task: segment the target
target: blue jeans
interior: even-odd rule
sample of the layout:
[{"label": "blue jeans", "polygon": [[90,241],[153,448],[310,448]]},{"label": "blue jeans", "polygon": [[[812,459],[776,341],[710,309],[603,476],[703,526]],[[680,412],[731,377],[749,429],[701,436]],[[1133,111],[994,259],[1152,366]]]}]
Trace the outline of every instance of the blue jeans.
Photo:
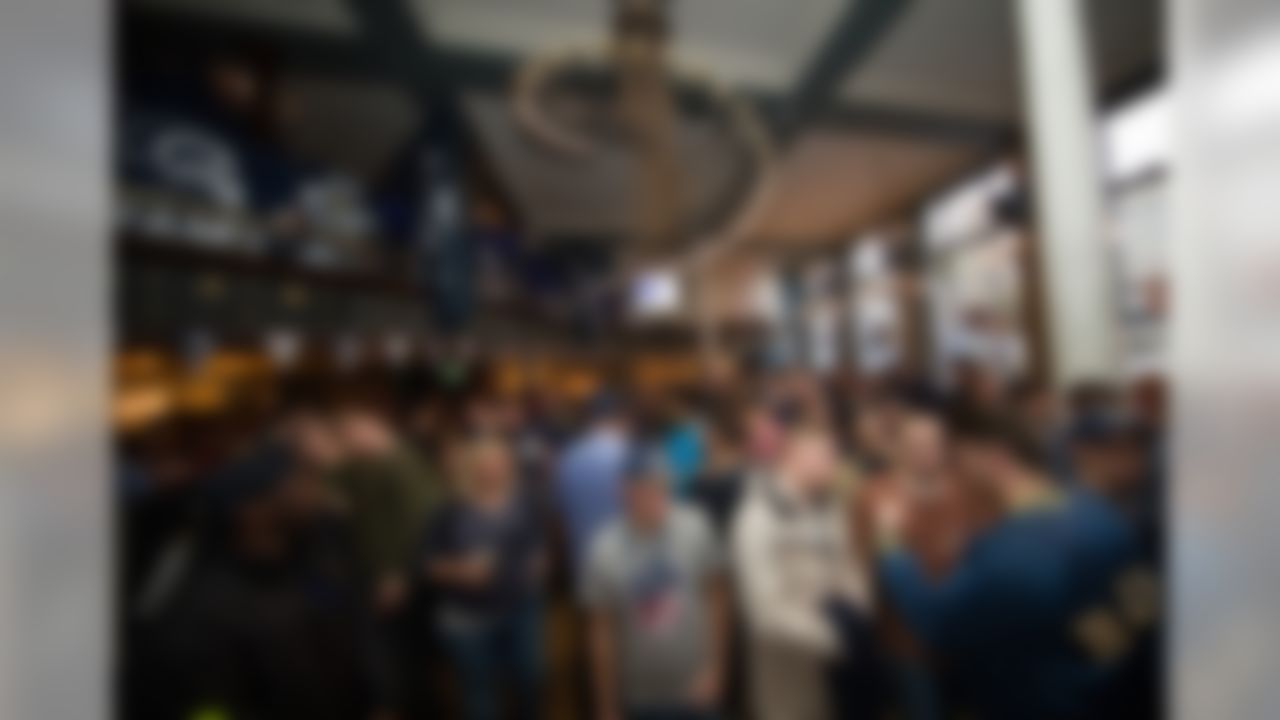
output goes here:
[{"label": "blue jeans", "polygon": [[459,679],[463,717],[469,720],[492,720],[499,716],[501,698],[506,694],[509,698],[514,717],[530,720],[539,718],[541,701],[543,619],[540,604],[530,602],[484,624],[466,628],[441,628],[442,647],[450,659]]}]

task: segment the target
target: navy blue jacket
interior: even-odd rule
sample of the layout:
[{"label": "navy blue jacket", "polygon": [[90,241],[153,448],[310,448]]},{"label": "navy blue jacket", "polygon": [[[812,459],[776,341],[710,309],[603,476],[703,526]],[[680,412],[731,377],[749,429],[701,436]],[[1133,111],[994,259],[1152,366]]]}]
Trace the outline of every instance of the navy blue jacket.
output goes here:
[{"label": "navy blue jacket", "polygon": [[973,541],[949,576],[936,582],[926,578],[912,554],[900,550],[883,557],[879,570],[882,587],[914,633],[944,659],[964,693],[984,718],[1064,718],[1091,711],[1117,666],[1128,628],[1115,609],[1115,583],[1136,562],[1135,539],[1118,514],[1100,499],[1084,491],[1051,492],[1044,503],[1008,515]]}]

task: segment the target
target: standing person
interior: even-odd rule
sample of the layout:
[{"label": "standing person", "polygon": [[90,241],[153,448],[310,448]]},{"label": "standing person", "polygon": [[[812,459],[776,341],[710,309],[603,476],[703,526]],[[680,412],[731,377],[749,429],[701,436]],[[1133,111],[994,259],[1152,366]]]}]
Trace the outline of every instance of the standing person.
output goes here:
[{"label": "standing person", "polygon": [[[830,671],[847,651],[830,611],[836,606],[852,612],[865,612],[870,605],[866,579],[857,564],[846,511],[835,485],[839,462],[834,440],[824,431],[805,428],[792,433],[774,473],[758,482],[745,500],[733,527],[733,552],[747,628],[749,652],[748,664],[754,714],[758,720],[826,720],[834,716],[834,701],[828,685]],[[864,648],[852,648],[853,653],[864,652]]]},{"label": "standing person", "polygon": [[782,453],[786,434],[784,424],[779,417],[779,413],[766,402],[757,402],[748,408],[743,419],[743,430],[747,471],[752,475],[768,475],[772,473]]},{"label": "standing person", "polygon": [[[710,425],[707,431],[707,460],[703,470],[694,481],[692,496],[693,505],[702,511],[722,546],[727,546],[732,524],[745,493],[747,468],[736,416],[726,413],[718,416],[718,421]],[[728,599],[729,613],[729,642],[724,699],[725,718],[742,718],[745,710],[745,687],[744,634],[740,610],[732,597]]]},{"label": "standing person", "polygon": [[[883,453],[887,459],[881,472],[868,474],[859,486],[853,506],[860,558],[867,567],[875,563],[876,517],[887,510],[904,507],[912,500],[921,524],[929,529],[931,543],[939,547],[955,541],[957,520],[951,496],[945,424],[929,407],[905,408],[891,443],[885,442]],[[937,690],[941,668],[931,666],[926,655],[894,614],[880,612],[875,619],[877,659],[873,666],[882,673],[883,687],[896,692],[882,694],[883,701],[895,707],[900,716],[921,720],[939,717]],[[882,607],[883,594],[872,578],[877,607]]]},{"label": "standing person", "polygon": [[893,472],[904,489],[915,494],[928,497],[942,492],[947,482],[946,433],[945,425],[940,417],[929,409],[913,409],[905,412],[901,420],[894,449]]},{"label": "standing person", "polygon": [[1136,506],[1140,540],[1158,571],[1163,571],[1165,563],[1166,527],[1165,513],[1168,478],[1168,414],[1165,380],[1149,374],[1136,380],[1130,391],[1129,403],[1134,425],[1130,448],[1140,453],[1140,479]]},{"label": "standing person", "polygon": [[[1081,492],[1089,492],[1104,500],[1124,521],[1132,532],[1147,577],[1144,581],[1154,597],[1158,591],[1162,546],[1160,534],[1161,509],[1156,501],[1159,496],[1146,466],[1144,439],[1138,427],[1119,417],[1108,421],[1096,417],[1091,423],[1077,423],[1072,438],[1075,478]],[[1155,717],[1158,713],[1155,705],[1159,697],[1161,644],[1158,626],[1137,636],[1132,663],[1127,663],[1113,696],[1119,717]]]},{"label": "standing person", "polygon": [[[583,568],[595,537],[603,526],[612,521],[620,510],[624,470],[631,445],[631,429],[620,400],[614,395],[602,393],[591,399],[587,412],[588,425],[568,443],[556,466],[552,493],[558,516],[565,561],[560,567],[567,571],[561,577],[567,580],[571,598],[579,599]],[[567,617],[577,621],[568,623],[573,638],[570,642],[573,705],[582,713],[589,713],[591,689],[589,685],[590,663],[589,639],[583,634],[588,624],[582,609],[574,605],[567,610]]]},{"label": "standing person", "polygon": [[1135,381],[1130,391],[1129,404],[1140,438],[1143,442],[1146,459],[1144,471],[1149,477],[1156,506],[1163,506],[1164,486],[1167,480],[1169,459],[1168,454],[1168,402],[1166,381],[1157,375],[1145,375]]},{"label": "standing person", "polygon": [[442,507],[430,525],[425,550],[425,571],[437,590],[435,624],[444,649],[460,676],[463,714],[467,720],[487,720],[497,717],[504,684],[516,717],[537,718],[540,705],[541,651],[541,593],[545,564],[537,519],[528,497],[517,487],[515,462],[508,447],[499,439],[488,437],[472,441],[466,448],[458,498]]},{"label": "standing person", "polygon": [[731,522],[742,496],[746,471],[741,440],[733,417],[725,417],[708,427],[706,434],[706,463],[693,482],[691,496],[693,503],[703,511],[719,538],[727,538]]},{"label": "standing person", "polygon": [[332,474],[331,480],[338,500],[346,512],[355,535],[356,544],[372,586],[372,600],[380,614],[391,614],[402,605],[407,589],[406,568],[426,520],[444,497],[444,488],[440,478],[407,442],[402,441],[386,421],[372,412],[357,410],[342,414],[337,424],[345,458]]},{"label": "standing person", "polygon": [[571,569],[575,576],[585,559],[596,532],[616,516],[620,509],[622,477],[630,446],[628,427],[620,401],[612,395],[603,394],[593,399],[588,410],[589,425],[569,446],[562,457],[557,470],[555,494],[559,511],[564,524]]},{"label": "standing person", "polygon": [[166,638],[164,661],[156,693],[183,697],[185,708],[164,717],[273,718],[288,720],[374,718],[382,708],[371,707],[365,659],[360,647],[363,629],[358,589],[342,543],[331,533],[320,528],[309,489],[293,453],[282,445],[268,442],[236,460],[213,480],[209,498],[210,552],[168,619],[171,635]]},{"label": "standing person", "polygon": [[1071,474],[1072,463],[1069,442],[1069,429],[1060,403],[1049,387],[1027,380],[1014,385],[1011,390],[1009,407],[1027,438],[1030,448],[1039,453],[1051,478],[1063,483],[1067,482]]},{"label": "standing person", "polygon": [[337,420],[337,434],[342,445],[343,461],[329,474],[333,492],[349,523],[364,579],[368,623],[371,628],[367,651],[377,671],[375,693],[388,712],[401,712],[411,703],[417,704],[416,685],[409,683],[408,671],[425,649],[415,642],[422,635],[411,627],[414,617],[410,610],[413,589],[408,572],[424,526],[445,495],[440,478],[408,442],[403,441],[385,419],[373,412],[359,409],[345,412]]},{"label": "standing person", "polygon": [[670,472],[675,497],[686,498],[691,494],[693,484],[702,467],[705,457],[705,441],[703,425],[690,395],[674,394],[664,409],[666,427],[662,439],[663,452]]},{"label": "standing person", "polygon": [[931,521],[927,530],[936,535],[940,544],[954,541],[954,508],[945,423],[932,410],[912,409],[904,413],[892,447],[886,454],[890,459],[882,472],[868,475],[859,486],[852,505],[861,556],[867,565],[875,562],[874,550],[880,538],[875,537],[876,517],[884,507],[898,508],[912,502],[919,513],[928,513]]},{"label": "standing person", "polygon": [[852,424],[853,442],[852,458],[860,477],[865,477],[885,474],[888,471],[897,430],[893,413],[888,409],[886,400],[870,399],[860,405]]},{"label": "standing person", "polygon": [[727,622],[722,574],[722,559],[709,526],[698,512],[670,503],[667,471],[660,456],[647,455],[634,459],[627,473],[625,514],[607,525],[593,543],[583,582],[583,596],[590,613],[590,633],[598,717],[604,720],[701,720],[715,717],[724,679]]},{"label": "standing person", "polygon": [[904,533],[880,561],[879,576],[888,597],[918,639],[951,667],[960,697],[977,716],[995,718],[1059,718],[1108,717],[1103,700],[1136,638],[1149,623],[1154,601],[1138,565],[1132,536],[1114,511],[1087,491],[1063,491],[1028,460],[1036,455],[1016,429],[982,416],[965,418],[956,425],[956,499],[964,506],[972,531],[967,543],[936,545],[937,533],[923,533],[914,511],[885,507],[879,519],[883,536]]}]

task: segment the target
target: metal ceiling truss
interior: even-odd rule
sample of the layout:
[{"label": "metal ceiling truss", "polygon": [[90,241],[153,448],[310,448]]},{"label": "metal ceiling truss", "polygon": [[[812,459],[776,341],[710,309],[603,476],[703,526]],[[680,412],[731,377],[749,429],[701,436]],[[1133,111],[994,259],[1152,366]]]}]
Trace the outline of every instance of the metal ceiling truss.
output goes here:
[{"label": "metal ceiling truss", "polygon": [[[438,44],[421,31],[421,24],[403,0],[348,0],[360,30],[353,37],[252,22],[126,5],[119,23],[127,44],[148,42],[151,38],[191,52],[214,52],[248,48],[269,53],[284,66],[337,78],[390,80],[429,96],[470,89],[506,92],[519,65],[520,57],[489,51],[464,49]],[[794,139],[802,130],[815,128],[883,133],[941,143],[988,146],[1011,136],[1013,128],[1008,124],[983,122],[915,110],[839,100],[835,97],[843,80],[867,59],[878,42],[889,32],[909,0],[864,0],[852,3],[789,94],[745,90],[779,138]],[[683,109],[696,112],[707,108],[700,88],[679,85],[674,89]]]}]

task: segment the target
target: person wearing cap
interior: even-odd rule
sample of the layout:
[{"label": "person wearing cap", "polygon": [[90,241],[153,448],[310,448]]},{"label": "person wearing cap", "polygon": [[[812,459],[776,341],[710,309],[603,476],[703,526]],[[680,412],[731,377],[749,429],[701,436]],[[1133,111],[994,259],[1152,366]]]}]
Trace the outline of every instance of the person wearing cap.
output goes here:
[{"label": "person wearing cap", "polygon": [[1096,415],[1078,419],[1072,426],[1070,435],[1075,481],[1107,500],[1133,524],[1147,545],[1154,544],[1160,509],[1152,478],[1146,471],[1145,447],[1141,431],[1136,424],[1118,415]]},{"label": "person wearing cap", "polygon": [[[1117,413],[1080,418],[1072,425],[1070,439],[1075,471],[1073,478],[1079,485],[1078,492],[1091,494],[1103,500],[1120,515],[1133,533],[1141,562],[1126,582],[1145,586],[1149,595],[1156,596],[1163,568],[1162,489],[1158,476],[1151,472],[1143,429],[1135,422]],[[1161,695],[1161,635],[1158,627],[1149,626],[1135,636],[1134,649],[1114,685],[1111,700],[1119,717],[1152,717],[1157,714],[1155,704]]]},{"label": "person wearing cap", "polygon": [[1153,622],[1154,600],[1128,527],[1108,504],[1085,488],[1064,488],[1050,480],[1037,466],[1040,455],[1020,430],[1001,418],[979,415],[959,415],[954,423],[954,497],[964,516],[960,542],[929,531],[931,522],[912,504],[881,507],[877,513],[877,536],[882,542],[877,575],[885,597],[913,634],[948,671],[947,705],[989,718],[1139,717],[1114,712],[1111,693],[1136,644]]},{"label": "person wearing cap", "polygon": [[593,543],[583,572],[582,597],[588,609],[597,717],[604,719],[651,720],[691,720],[715,717],[724,681],[727,623],[723,581],[723,559],[709,524],[700,512],[671,503],[668,473],[660,451],[647,451],[630,456],[625,471],[624,514],[605,525]]}]

